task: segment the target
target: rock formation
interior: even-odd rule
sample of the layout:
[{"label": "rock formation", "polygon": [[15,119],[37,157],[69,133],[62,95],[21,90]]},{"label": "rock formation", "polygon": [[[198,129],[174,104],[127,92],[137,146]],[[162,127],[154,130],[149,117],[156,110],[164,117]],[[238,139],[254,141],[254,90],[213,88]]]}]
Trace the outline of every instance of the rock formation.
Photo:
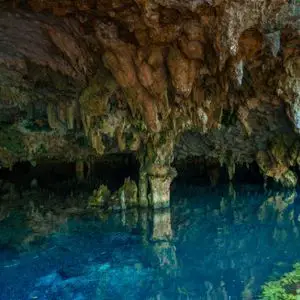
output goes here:
[{"label": "rock formation", "polygon": [[138,194],[140,206],[165,207],[169,206],[169,187],[176,173],[172,165],[174,159],[197,155],[208,165],[226,165],[230,179],[234,178],[235,166],[256,162],[263,174],[289,187],[295,186],[298,180],[293,168],[300,164],[300,56],[299,1],[277,0],[124,0],[108,0],[61,1],[45,0],[9,1],[1,0],[0,5],[0,166],[9,168],[19,161],[29,161],[34,164],[49,160],[76,161],[76,172],[82,180],[84,165],[108,153],[135,153],[140,163]]}]

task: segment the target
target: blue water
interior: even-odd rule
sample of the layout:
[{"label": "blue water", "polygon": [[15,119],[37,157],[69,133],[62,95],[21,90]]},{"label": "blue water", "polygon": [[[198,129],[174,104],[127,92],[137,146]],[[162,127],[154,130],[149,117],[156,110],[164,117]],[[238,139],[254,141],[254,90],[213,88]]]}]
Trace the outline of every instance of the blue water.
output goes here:
[{"label": "blue water", "polygon": [[0,299],[68,299],[72,300],[99,299],[258,299],[261,284],[271,278],[277,278],[285,272],[291,269],[292,264],[300,260],[300,205],[297,195],[291,192],[265,191],[260,186],[238,186],[233,190],[223,186],[215,188],[177,186],[172,192],[172,204],[170,209],[159,211],[144,211],[132,210],[125,213],[91,215],[45,214],[45,220],[36,213],[24,210],[14,210],[2,217],[0,223]]}]

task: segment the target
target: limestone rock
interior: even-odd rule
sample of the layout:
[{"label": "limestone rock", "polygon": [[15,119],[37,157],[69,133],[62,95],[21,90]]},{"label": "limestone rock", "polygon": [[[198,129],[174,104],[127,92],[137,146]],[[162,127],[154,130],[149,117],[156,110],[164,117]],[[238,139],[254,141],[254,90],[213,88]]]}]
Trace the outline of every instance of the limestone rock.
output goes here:
[{"label": "limestone rock", "polygon": [[96,190],[94,190],[93,195],[90,197],[88,202],[89,206],[90,207],[94,207],[101,208],[105,207],[108,203],[110,199],[111,193],[107,186],[105,185],[100,185],[100,187]]},{"label": "limestone rock", "polygon": [[[193,156],[201,158],[205,164],[211,160],[227,166],[231,178],[236,166],[256,162],[263,174],[287,185],[293,185],[295,178],[289,170],[299,162],[298,150],[290,148],[299,138],[300,128],[299,31],[295,17],[295,7],[286,1],[268,0],[237,1],[233,0],[190,1],[176,0],[53,1],[49,0],[11,1],[5,0],[1,2],[0,23],[0,166],[9,167],[20,161],[65,161],[69,162],[95,160],[104,155],[114,153],[135,153],[140,163],[139,206],[168,206],[169,187],[173,177],[171,165],[175,159]],[[293,142],[277,145],[273,140],[283,135]]]},{"label": "limestone rock", "polygon": [[118,204],[115,204],[114,207],[116,209],[118,208],[123,210],[126,209],[138,206],[138,200],[137,196],[138,190],[137,186],[135,182],[129,178],[126,178],[122,187],[119,189],[114,197],[118,202]]}]

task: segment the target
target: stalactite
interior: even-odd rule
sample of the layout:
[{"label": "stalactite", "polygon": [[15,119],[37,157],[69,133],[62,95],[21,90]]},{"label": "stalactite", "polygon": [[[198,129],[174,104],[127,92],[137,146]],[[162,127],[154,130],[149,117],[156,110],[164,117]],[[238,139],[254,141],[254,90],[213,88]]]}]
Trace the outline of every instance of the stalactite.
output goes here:
[{"label": "stalactite", "polygon": [[240,106],[237,113],[237,116],[239,120],[242,124],[248,136],[250,136],[252,132],[251,126],[249,125],[248,121],[249,109],[244,106]]},{"label": "stalactite", "polygon": [[69,130],[70,130],[74,129],[75,119],[76,105],[75,107],[76,103],[74,102],[72,102],[70,106],[69,104],[66,109],[67,125]]},{"label": "stalactite", "polygon": [[138,192],[139,198],[139,206],[142,207],[148,207],[149,203],[148,202],[148,185],[149,185],[147,173],[141,170],[140,169],[139,176]]},{"label": "stalactite", "polygon": [[281,31],[276,31],[264,35],[264,42],[266,45],[270,50],[273,56],[276,57],[279,51],[280,51],[281,43],[280,38],[281,40]]},{"label": "stalactite", "polygon": [[99,155],[103,155],[105,148],[103,144],[102,139],[101,133],[99,133],[99,131],[94,129],[94,130],[91,131],[90,136],[91,141],[92,145],[92,146],[96,151]]},{"label": "stalactite", "polygon": [[28,105],[27,110],[27,118],[30,119],[34,119],[34,114],[35,110],[34,103],[32,103]]},{"label": "stalactite", "polygon": [[81,112],[81,117],[82,115],[81,119],[85,135],[87,138],[89,135],[89,130],[88,125],[86,121],[86,117],[84,113],[85,112]]},{"label": "stalactite", "polygon": [[89,131],[91,127],[92,117],[90,115],[86,115],[86,123],[88,131]]},{"label": "stalactite", "polygon": [[126,139],[123,133],[123,127],[125,126],[119,126],[116,131],[116,135],[118,147],[121,152],[125,151],[126,149]]},{"label": "stalactite", "polygon": [[237,82],[240,87],[242,84],[244,72],[243,70],[244,66],[243,60],[241,60],[237,63],[235,73]]},{"label": "stalactite", "polygon": [[47,109],[48,123],[50,127],[50,128],[55,129],[58,127],[58,122],[57,118],[56,109],[54,105],[55,104],[49,103],[48,104]]},{"label": "stalactite", "polygon": [[59,121],[62,121],[60,122],[65,123],[66,119],[66,106],[63,104],[59,104],[58,107],[58,117]]}]

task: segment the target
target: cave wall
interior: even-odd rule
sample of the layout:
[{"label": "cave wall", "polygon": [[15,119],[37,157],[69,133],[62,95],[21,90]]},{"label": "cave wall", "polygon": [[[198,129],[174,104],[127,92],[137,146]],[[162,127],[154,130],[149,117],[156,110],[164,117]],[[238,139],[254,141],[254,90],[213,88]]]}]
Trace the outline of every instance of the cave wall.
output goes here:
[{"label": "cave wall", "polygon": [[169,0],[54,1],[48,0],[6,1],[0,2],[0,166],[11,168],[17,162],[30,161],[33,165],[51,159],[63,161],[92,162],[103,155],[113,153],[136,153],[140,163],[139,202],[141,206],[165,207],[169,205],[169,187],[177,172],[170,166],[174,159],[184,159],[191,155],[200,157],[210,165],[218,163],[227,166],[229,177],[233,178],[236,165],[257,163],[263,175],[273,178],[289,188],[296,185],[297,177],[292,168],[300,163],[299,149],[300,113],[300,64],[299,5],[297,1],[277,0],[195,0],[191,1]]}]

